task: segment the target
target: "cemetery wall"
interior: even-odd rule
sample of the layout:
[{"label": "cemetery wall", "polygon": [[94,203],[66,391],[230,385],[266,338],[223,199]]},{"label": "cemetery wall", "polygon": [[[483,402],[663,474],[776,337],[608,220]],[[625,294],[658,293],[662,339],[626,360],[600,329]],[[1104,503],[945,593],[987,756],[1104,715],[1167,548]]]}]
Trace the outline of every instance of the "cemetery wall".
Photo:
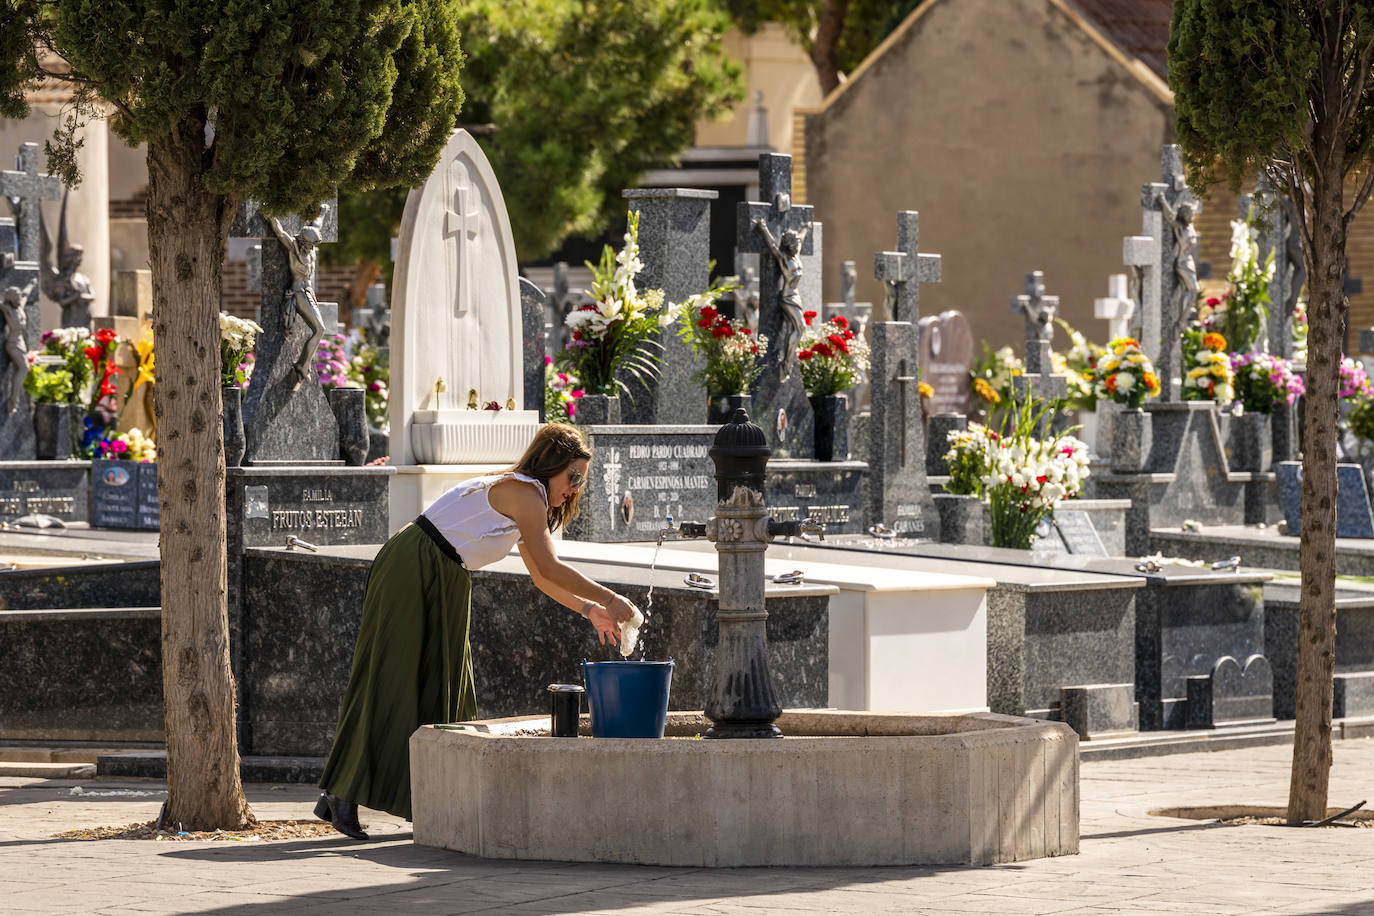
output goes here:
[{"label": "cemetery wall", "polygon": [[[1160,144],[1173,141],[1173,108],[1163,81],[1132,63],[1080,18],[1046,0],[963,0],[922,6],[823,107],[805,115],[806,134],[796,141],[807,200],[826,221],[825,295],[836,300],[842,260],[867,262],[873,252],[891,248],[890,209],[909,208],[921,211],[921,248],[944,255],[944,281],[921,291],[924,315],[958,307],[969,315],[975,335],[998,344],[1019,343],[1020,323],[1006,321],[1008,298],[1022,289],[1025,272],[1039,268],[1062,298],[1061,314],[1076,326],[1091,327],[1093,298],[1104,294],[1106,275],[1122,272],[1121,236],[1140,231],[1140,184],[1158,178]],[[884,296],[869,270],[859,270],[857,299],[881,302]]]}]

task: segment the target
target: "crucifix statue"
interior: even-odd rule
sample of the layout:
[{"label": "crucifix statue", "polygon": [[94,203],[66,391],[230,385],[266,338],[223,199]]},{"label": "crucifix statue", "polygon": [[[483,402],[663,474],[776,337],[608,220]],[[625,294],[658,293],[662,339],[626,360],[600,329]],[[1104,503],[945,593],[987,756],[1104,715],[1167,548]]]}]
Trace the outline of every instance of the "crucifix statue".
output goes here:
[{"label": "crucifix statue", "polygon": [[[755,229],[762,237],[777,263],[780,279],[777,289],[777,302],[785,321],[786,333],[782,341],[783,352],[790,353],[795,350],[806,323],[803,316],[804,309],[799,288],[803,272],[803,264],[800,254],[803,243],[810,229],[809,225],[799,230],[789,229],[783,231],[780,238],[775,238],[762,217],[755,217],[753,224]],[[783,378],[787,378],[793,366],[793,360],[787,360],[785,364],[787,368]]]},{"label": "crucifix statue", "polygon": [[311,361],[325,332],[313,284],[318,258],[318,246],[322,238],[322,228],[328,207],[326,203],[315,220],[305,223],[294,237],[287,232],[276,217],[270,218],[269,223],[287,255],[293,283],[284,292],[283,330],[289,333],[298,314],[306,323],[312,334],[303,346],[293,366],[298,384],[306,378]]},{"label": "crucifix statue", "polygon": [[[28,372],[27,351],[28,324],[26,310],[36,292],[38,279],[35,275],[25,287],[10,285],[5,288],[0,306],[0,314],[4,321],[3,349],[9,361],[10,376],[7,394],[7,404],[10,412],[16,410],[20,404],[24,381]],[[7,274],[14,268],[14,255],[7,252],[0,256],[0,274]]]},{"label": "crucifix statue", "polygon": [[1174,300],[1169,311],[1172,326],[1162,329],[1171,339],[1181,334],[1182,326],[1195,304],[1198,292],[1198,269],[1194,253],[1200,237],[1193,223],[1197,214],[1195,205],[1190,199],[1182,198],[1173,206],[1164,191],[1159,191],[1155,198],[1167,224],[1173,229],[1173,262],[1176,281],[1173,292]]},{"label": "crucifix statue", "polygon": [[52,245],[42,224],[41,211],[39,217],[41,284],[42,292],[61,307],[61,324],[65,327],[87,327],[90,323],[90,307],[95,298],[93,287],[88,277],[79,271],[84,253],[83,245],[69,243],[67,224],[68,192],[63,195],[57,242],[56,262],[52,263]]},{"label": "crucifix statue", "polygon": [[1042,367],[1039,362],[1039,350],[1036,340],[1052,341],[1054,332],[1054,322],[1059,305],[1059,296],[1045,296],[1044,273],[1038,270],[1026,275],[1025,293],[1011,298],[1009,311],[1014,315],[1021,315],[1025,321],[1025,336],[1027,347],[1027,372],[1036,373],[1048,370],[1048,366]]}]

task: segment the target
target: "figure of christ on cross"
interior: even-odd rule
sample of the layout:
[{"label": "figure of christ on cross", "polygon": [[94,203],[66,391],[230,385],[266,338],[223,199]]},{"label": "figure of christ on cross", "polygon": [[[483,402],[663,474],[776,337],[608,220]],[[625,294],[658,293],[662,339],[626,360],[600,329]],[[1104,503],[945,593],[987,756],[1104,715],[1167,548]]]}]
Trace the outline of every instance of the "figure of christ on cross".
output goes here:
[{"label": "figure of christ on cross", "polygon": [[322,205],[320,215],[313,221],[304,225],[295,238],[288,234],[275,216],[269,222],[280,243],[287,252],[293,283],[283,294],[289,305],[283,311],[283,331],[289,332],[298,313],[311,329],[311,336],[303,346],[292,368],[297,376],[297,385],[306,378],[309,365],[324,334],[323,321],[313,287],[313,279],[318,259],[318,245],[322,238],[321,227],[324,222],[327,205]]},{"label": "figure of christ on cross", "polygon": [[1194,225],[1196,205],[1186,198],[1180,201],[1176,207],[1170,204],[1163,190],[1156,192],[1156,199],[1167,223],[1173,227],[1174,266],[1177,283],[1174,294],[1175,303],[1171,313],[1171,327],[1162,329],[1167,339],[1172,341],[1180,338],[1185,324],[1190,317],[1196,303],[1198,292],[1198,274],[1194,251],[1198,243],[1199,235]]},{"label": "figure of christ on cross", "polygon": [[[780,239],[774,237],[763,217],[754,217],[753,224],[755,230],[761,234],[778,265],[781,281],[778,287],[778,303],[786,322],[787,330],[781,353],[790,354],[795,352],[805,325],[803,304],[799,287],[803,271],[803,263],[800,255],[805,238],[811,229],[809,224],[800,230],[784,230]],[[784,380],[789,377],[794,367],[794,360],[786,359],[782,362],[785,367]]]},{"label": "figure of christ on cross", "polygon": [[[4,323],[3,349],[10,362],[10,373],[7,404],[9,412],[15,411],[19,404],[25,378],[29,368],[27,360],[27,325],[26,306],[39,280],[36,276],[25,287],[9,286],[4,290],[3,299],[0,303],[0,310]],[[7,272],[13,267],[13,255],[6,253],[4,257],[5,261],[0,267],[0,272]]]}]

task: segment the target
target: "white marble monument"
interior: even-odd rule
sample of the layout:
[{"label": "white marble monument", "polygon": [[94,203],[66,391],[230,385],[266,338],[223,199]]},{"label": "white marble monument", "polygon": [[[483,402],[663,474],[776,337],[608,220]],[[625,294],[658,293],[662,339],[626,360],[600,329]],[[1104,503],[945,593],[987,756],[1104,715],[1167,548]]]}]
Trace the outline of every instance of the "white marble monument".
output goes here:
[{"label": "white marble monument", "polygon": [[514,463],[538,429],[538,412],[523,405],[522,316],[515,247],[502,193],[487,158],[471,135],[460,129],[453,134],[429,179],[408,196],[399,233],[392,303],[391,463],[398,467],[391,495],[392,530],[407,522],[450,487],[463,480]]}]

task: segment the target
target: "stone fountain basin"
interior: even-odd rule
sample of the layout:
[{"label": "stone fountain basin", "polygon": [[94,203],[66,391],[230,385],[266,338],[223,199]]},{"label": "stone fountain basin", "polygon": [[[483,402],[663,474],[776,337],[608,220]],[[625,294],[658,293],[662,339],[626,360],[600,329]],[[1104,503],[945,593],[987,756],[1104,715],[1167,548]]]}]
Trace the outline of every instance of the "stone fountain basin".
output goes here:
[{"label": "stone fountain basin", "polygon": [[950,716],[790,709],[777,722],[788,737],[780,740],[699,740],[711,723],[698,712],[670,712],[665,740],[549,738],[547,715],[465,723],[463,729],[423,726],[410,739],[415,842],[483,857],[712,867],[828,865],[992,864],[1079,852],[1078,736],[1065,724],[987,713]]}]

